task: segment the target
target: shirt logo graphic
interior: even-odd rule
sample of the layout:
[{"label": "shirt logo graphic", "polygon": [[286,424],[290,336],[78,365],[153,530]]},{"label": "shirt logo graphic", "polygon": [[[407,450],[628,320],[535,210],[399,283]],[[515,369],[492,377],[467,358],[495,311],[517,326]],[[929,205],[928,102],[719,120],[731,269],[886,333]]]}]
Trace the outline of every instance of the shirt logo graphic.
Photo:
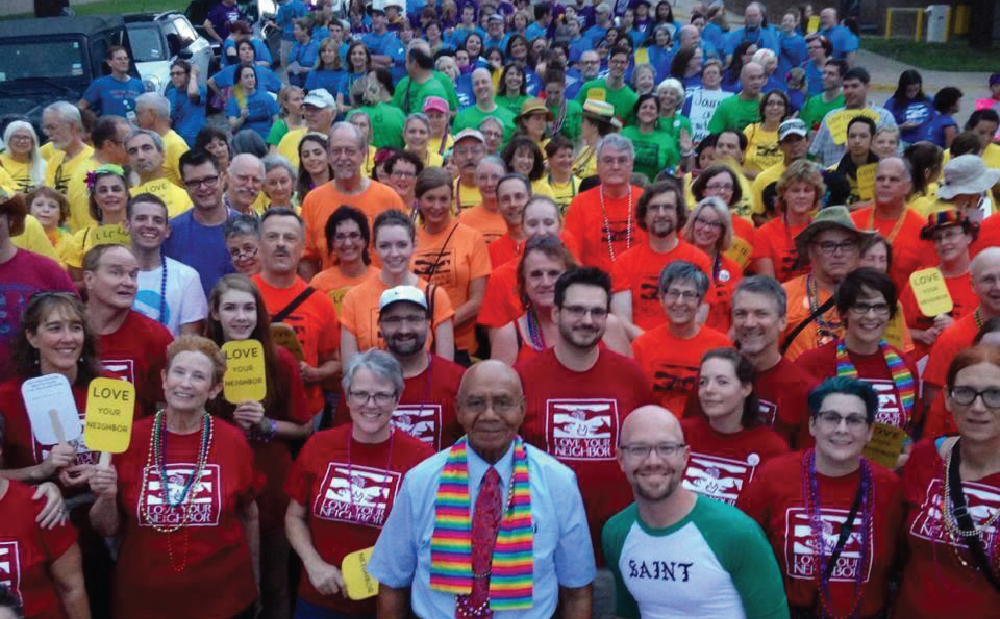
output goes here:
[{"label": "shirt logo graphic", "polygon": [[777,408],[776,404],[768,400],[761,398],[760,397],[759,402],[758,423],[772,428],[777,417]]},{"label": "shirt logo graphic", "polygon": [[682,481],[685,488],[733,505],[746,484],[750,482],[760,460],[758,454],[750,454],[746,462],[696,453],[692,453]]},{"label": "shirt logo graphic", "polygon": [[401,430],[407,434],[432,446],[436,449],[440,449],[440,437],[442,421],[442,406],[432,404],[411,404],[407,405],[399,404],[393,414],[392,421],[393,426]]},{"label": "shirt logo graphic", "polygon": [[135,385],[135,376],[134,363],[132,359],[102,359],[102,368],[105,372]]},{"label": "shirt logo graphic", "polygon": [[547,425],[548,453],[561,460],[614,460],[613,446],[617,444],[619,419],[616,400],[596,398],[592,399],[548,399],[546,419]]},{"label": "shirt logo graphic", "polygon": [[[935,478],[929,482],[922,505],[910,528],[910,535],[929,541],[946,543],[959,547],[966,546],[962,540],[954,541],[942,521],[945,491],[943,481]],[[971,517],[976,527],[982,527],[1000,508],[1000,490],[992,486],[973,482],[964,482],[962,485]],[[994,537],[998,534],[998,527],[995,523],[986,527],[981,540],[985,548],[992,548]]]},{"label": "shirt logo graphic", "polygon": [[16,598],[20,599],[19,581],[20,575],[19,561],[18,542],[14,541],[0,542],[0,586],[4,586],[8,588]]},{"label": "shirt logo graphic", "polygon": [[166,526],[179,524],[183,521],[186,526],[218,526],[221,509],[221,468],[215,464],[206,464],[201,473],[200,478],[193,483],[189,491],[189,496],[182,504],[172,507],[168,502],[168,497],[172,503],[179,501],[185,486],[196,473],[197,464],[193,463],[166,464],[166,480],[161,479],[159,467],[147,466],[145,470],[146,487],[140,498],[138,509],[138,521],[140,526]]},{"label": "shirt logo graphic", "polygon": [[348,522],[373,526],[380,528],[388,515],[391,504],[391,499],[400,479],[400,474],[394,471],[386,471],[374,468],[331,462],[327,468],[320,491],[317,495],[313,510],[314,515],[327,520]]},{"label": "shirt logo graphic", "polygon": [[[787,575],[797,579],[812,580],[817,578],[818,551],[810,522],[810,513],[802,508],[790,508],[786,510],[785,559]],[[872,551],[867,552],[865,565],[861,565],[861,543],[860,514],[856,519],[853,529],[831,573],[830,582],[854,582],[859,569],[862,570],[862,582],[868,582],[872,565]],[[850,510],[842,509],[821,509],[820,517],[822,529],[820,538],[825,548],[825,554],[828,558],[836,546],[840,536],[842,526],[846,521]]]}]

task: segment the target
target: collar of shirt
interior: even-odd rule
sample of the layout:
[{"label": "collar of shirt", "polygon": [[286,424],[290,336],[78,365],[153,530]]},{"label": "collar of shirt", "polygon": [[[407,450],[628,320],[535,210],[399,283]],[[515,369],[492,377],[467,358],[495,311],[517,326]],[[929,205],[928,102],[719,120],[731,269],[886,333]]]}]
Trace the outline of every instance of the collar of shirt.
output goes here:
[{"label": "collar of shirt", "polygon": [[[470,510],[474,510],[479,488],[486,471],[490,465],[479,456],[471,445],[467,447],[467,462],[469,482]],[[492,465],[500,475],[505,492],[505,505],[507,491],[512,472],[513,448],[513,441],[507,451],[499,461]]]}]

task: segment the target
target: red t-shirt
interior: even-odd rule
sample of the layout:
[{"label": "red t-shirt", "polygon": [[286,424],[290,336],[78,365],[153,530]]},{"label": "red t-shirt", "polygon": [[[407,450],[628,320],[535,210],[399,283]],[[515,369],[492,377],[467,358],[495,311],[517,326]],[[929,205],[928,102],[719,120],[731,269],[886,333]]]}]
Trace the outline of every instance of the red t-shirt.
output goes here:
[{"label": "red t-shirt", "polygon": [[900,291],[904,288],[912,272],[935,263],[937,259],[932,242],[920,238],[920,230],[926,221],[912,209],[906,208],[903,221],[895,237],[890,238],[896,227],[898,219],[883,219],[872,215],[873,207],[869,206],[852,213],[852,218],[859,231],[876,231],[889,242],[892,248],[893,256],[891,268],[888,274]]},{"label": "red t-shirt", "polygon": [[533,359],[515,366],[523,384],[526,412],[520,433],[526,441],[551,455],[575,471],[596,549],[600,548],[600,536],[604,523],[630,503],[633,497],[616,460],[616,452],[621,424],[627,415],[639,407],[656,402],[640,367],[632,360],[606,349],[601,349],[596,364],[587,371],[577,372],[562,366],[551,348]]},{"label": "red t-shirt", "polygon": [[702,357],[707,350],[718,347],[728,347],[732,344],[725,335],[706,327],[701,327],[694,337],[685,339],[674,336],[670,331],[670,324],[665,324],[644,333],[632,342],[633,357],[645,374],[660,405],[674,413],[678,418],[682,417],[686,401],[691,394],[696,392]]},{"label": "red t-shirt", "polygon": [[[261,532],[266,533],[282,529],[284,516],[288,501],[282,489],[284,482],[293,461],[289,442],[276,438],[266,442],[248,435],[248,440],[254,455],[254,463],[257,471],[265,480],[265,486],[257,499]],[[274,391],[265,414],[270,419],[300,424],[310,421],[313,415],[307,403],[298,362],[292,354],[280,346],[275,346],[274,351],[275,375],[269,385]],[[215,401],[220,416],[232,423],[233,405],[218,397]]]},{"label": "red t-shirt", "polygon": [[[961,275],[944,278],[954,306],[949,315],[956,320],[973,312],[980,302],[972,290],[970,271]],[[927,330],[933,326],[933,317],[927,317],[921,311],[911,287],[908,281],[900,296],[900,300],[908,328],[918,330]],[[920,359],[927,355],[930,351],[929,347],[914,339],[915,350],[912,354],[913,358]]]},{"label": "red t-shirt", "polygon": [[794,449],[813,442],[807,431],[802,437],[802,429],[807,426],[809,414],[807,399],[809,392],[820,383],[811,375],[783,357],[776,365],[769,369],[756,372],[754,382],[754,391],[758,398],[761,411],[760,421],[770,427],[777,433]]},{"label": "red t-shirt", "polygon": [[[465,433],[457,421],[455,406],[459,384],[466,368],[435,355],[429,355],[430,363],[427,369],[417,375],[404,379],[404,390],[393,416],[392,422],[394,427],[420,440],[436,452],[451,445]],[[345,400],[341,399],[333,420],[333,426],[351,423],[350,414]]]},{"label": "red t-shirt", "polygon": [[[159,468],[148,465],[154,417],[135,421],[129,450],[113,457],[118,475],[118,501],[122,524],[116,578],[115,617],[133,619],[176,619],[180,617],[197,617],[205,619],[227,619],[249,607],[258,596],[249,548],[241,516],[244,510],[256,497],[264,483],[254,468],[253,453],[239,429],[219,419],[213,420],[210,450],[200,477],[190,490],[192,503],[172,508],[166,503]],[[202,439],[201,431],[184,436],[166,432],[165,464],[169,488],[177,491],[196,473]],[[175,524],[188,512],[187,524],[174,534],[154,531],[152,522],[164,527]],[[178,567],[183,560],[183,569],[176,572],[171,562]]]},{"label": "red t-shirt", "polygon": [[[793,452],[774,459],[759,470],[756,477],[738,498],[737,506],[759,523],[770,541],[782,573],[788,605],[792,608],[811,608],[819,602],[819,576],[817,552],[810,521],[813,505],[806,506],[804,491],[804,476],[803,452]],[[853,532],[849,537],[829,581],[830,612],[841,616],[850,614],[855,601],[855,577],[861,569],[861,599],[857,615],[868,616],[882,611],[888,601],[889,579],[895,566],[899,529],[903,516],[902,484],[893,471],[871,463],[874,503],[870,508],[873,520],[866,560],[861,565],[862,513],[859,509]],[[839,477],[830,477],[817,473],[823,541],[829,552],[835,547],[860,484],[860,469]]]},{"label": "red t-shirt", "polygon": [[128,315],[117,331],[100,337],[100,350],[102,370],[105,375],[132,383],[136,392],[136,418],[156,413],[157,403],[164,402],[161,373],[166,368],[166,347],[174,340],[168,329],[158,322],[136,311],[128,310]]},{"label": "red t-shirt", "polygon": [[[349,437],[353,426],[345,425],[318,433],[309,439],[296,460],[285,484],[285,493],[307,509],[310,536],[314,547],[326,563],[339,567],[348,553],[374,545],[381,529],[390,512],[406,472],[434,453],[427,444],[402,432],[395,432],[389,440],[376,444],[361,443]],[[307,575],[303,570],[298,594],[312,604],[350,615],[375,616],[375,598],[359,601],[350,600],[343,595],[323,596],[311,584]]]},{"label": "red t-shirt", "polygon": [[718,264],[718,270],[714,275],[714,284],[707,293],[706,300],[709,304],[709,312],[705,325],[723,334],[728,334],[732,322],[731,309],[731,300],[734,287],[743,279],[743,271],[735,261],[723,256]]},{"label": "red t-shirt", "polygon": [[50,530],[45,530],[35,522],[35,518],[45,506],[45,499],[33,500],[34,488],[9,480],[7,490],[0,499],[0,584],[5,585],[15,597],[21,600],[24,616],[30,619],[63,619],[66,615],[50,573],[50,566],[70,549],[76,541],[76,532],[71,524],[61,524]]},{"label": "red t-shirt", "polygon": [[[670,251],[663,253],[655,252],[647,241],[621,254],[614,264],[611,272],[613,292],[631,291],[632,322],[646,332],[667,322],[667,318],[657,295],[660,274],[664,267],[673,262],[682,260],[690,262],[701,268],[711,281],[712,268],[707,255],[689,242],[678,239],[677,245]],[[710,287],[705,299],[712,299],[715,293]]]},{"label": "red t-shirt", "polygon": [[768,461],[789,451],[786,441],[765,426],[757,426],[732,434],[724,434],[714,430],[705,417],[700,416],[684,419],[681,423],[685,442],[690,446],[691,454],[683,478],[684,487],[734,506],[742,490],[753,480],[756,469]]},{"label": "red t-shirt", "polygon": [[[903,408],[899,391],[886,364],[883,353],[879,351],[872,355],[861,355],[848,350],[848,357],[857,371],[859,379],[872,385],[878,397],[879,407],[875,415],[876,422],[910,430],[916,422]],[[836,376],[836,340],[804,353],[794,362],[819,381]],[[898,349],[890,346],[901,358],[913,377],[915,389],[919,394],[919,373],[915,364],[903,353]],[[916,414],[920,409],[919,398],[916,398],[910,414]]]},{"label": "red t-shirt", "polygon": [[753,255],[754,260],[766,258],[771,260],[775,274],[775,278],[780,284],[808,271],[808,264],[799,265],[799,256],[795,239],[807,227],[808,223],[787,226],[783,217],[777,217],[762,225],[756,232]]},{"label": "red t-shirt", "polygon": [[935,436],[957,432],[951,415],[945,408],[943,391],[945,387],[947,371],[955,356],[963,349],[971,346],[978,329],[973,312],[958,320],[945,330],[936,340],[930,352],[922,377],[925,387],[929,385],[942,390],[930,404],[924,423],[922,436]]},{"label": "red t-shirt", "polygon": [[520,257],[523,244],[515,241],[508,232],[493,241],[488,247],[491,263],[495,268],[509,261]]},{"label": "red t-shirt", "polygon": [[[942,520],[945,495],[945,466],[932,439],[928,438],[915,444],[903,472],[903,487],[906,512],[903,531],[906,549],[902,581],[893,616],[911,619],[938,619],[944,617],[959,617],[971,619],[984,619],[996,617],[1000,603],[1000,594],[990,585],[981,571],[977,568],[964,540],[954,541]],[[975,526],[980,527],[1000,509],[1000,473],[994,473],[978,481],[961,483]],[[987,548],[998,533],[996,525],[987,528],[989,535],[984,536]],[[955,555],[956,549],[969,567],[962,566]]]},{"label": "red t-shirt", "polygon": [[578,193],[571,202],[566,212],[565,227],[579,242],[581,264],[587,266],[597,266],[610,273],[614,260],[622,256],[628,249],[642,244],[645,240],[645,233],[639,228],[635,213],[635,208],[643,192],[640,188],[631,185],[629,196],[621,198],[604,197],[602,209],[601,194],[601,186]]},{"label": "red t-shirt", "polygon": [[517,281],[517,261],[509,261],[494,269],[488,278],[481,307],[477,319],[478,323],[488,327],[498,328],[503,326],[520,316],[524,311],[523,305],[519,297]]},{"label": "red t-shirt", "polygon": [[994,214],[984,219],[980,224],[979,231],[977,237],[969,247],[970,257],[974,258],[981,251],[986,248],[1000,246],[1000,218],[995,211]]}]

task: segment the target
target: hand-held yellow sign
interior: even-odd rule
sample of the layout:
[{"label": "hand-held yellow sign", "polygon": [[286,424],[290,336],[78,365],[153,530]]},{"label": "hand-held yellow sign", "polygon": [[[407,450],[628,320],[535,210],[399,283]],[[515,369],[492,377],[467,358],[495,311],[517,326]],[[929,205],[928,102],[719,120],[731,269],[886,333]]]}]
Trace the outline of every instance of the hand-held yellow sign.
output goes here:
[{"label": "hand-held yellow sign", "polygon": [[847,127],[849,122],[856,117],[863,116],[870,118],[878,125],[880,118],[879,113],[869,108],[862,108],[860,109],[846,109],[836,112],[831,112],[823,121],[827,126],[831,138],[834,144],[839,145],[846,143],[847,135]]},{"label": "hand-held yellow sign", "polygon": [[304,352],[301,343],[298,339],[292,327],[284,323],[271,323],[271,335],[275,345],[281,346],[287,350],[299,361],[304,361]]},{"label": "hand-held yellow sign", "polygon": [[227,366],[223,381],[224,396],[228,402],[235,403],[247,400],[260,401],[266,397],[267,389],[263,348],[258,340],[227,341],[221,348],[226,358]]},{"label": "hand-held yellow sign", "polygon": [[368,573],[366,569],[374,547],[369,547],[348,554],[343,560],[341,569],[347,588],[347,594],[350,599],[359,600],[371,597],[378,593],[378,583]]},{"label": "hand-held yellow sign", "polygon": [[883,423],[874,423],[872,439],[868,442],[863,451],[864,458],[891,469],[896,469],[898,459],[902,452],[907,435],[903,429]]},{"label": "hand-held yellow sign", "polygon": [[937,267],[932,267],[910,273],[909,282],[912,290],[916,298],[919,309],[925,316],[933,317],[951,312],[954,307],[953,301],[941,270]]},{"label": "hand-held yellow sign", "polygon": [[134,412],[135,392],[133,385],[123,380],[100,377],[93,379],[88,388],[84,427],[84,441],[89,449],[112,453],[121,453],[127,450],[130,440]]}]

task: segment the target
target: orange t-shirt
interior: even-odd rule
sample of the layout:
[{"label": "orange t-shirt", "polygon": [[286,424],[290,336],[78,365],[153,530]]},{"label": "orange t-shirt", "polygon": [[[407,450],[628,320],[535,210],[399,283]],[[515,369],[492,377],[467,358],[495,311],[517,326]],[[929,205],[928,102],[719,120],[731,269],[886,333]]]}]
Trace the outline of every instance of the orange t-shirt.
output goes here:
[{"label": "orange t-shirt", "polygon": [[[372,348],[386,349],[379,332],[378,321],[378,304],[380,295],[389,288],[377,274],[350,289],[345,295],[342,303],[341,324],[356,337],[359,350],[363,351]],[[439,287],[434,290],[432,325],[435,328],[453,316],[454,312],[446,291]],[[427,284],[424,280],[418,279],[416,286],[426,294]],[[427,337],[427,348],[430,349],[433,337]]]},{"label": "orange t-shirt", "polygon": [[[613,293],[629,290],[631,294],[632,322],[646,331],[665,323],[667,319],[657,295],[660,274],[664,267],[675,261],[688,261],[698,266],[711,279],[712,268],[708,256],[702,251],[688,242],[678,239],[675,247],[668,252],[660,253],[653,250],[647,241],[623,253],[615,263],[612,270],[612,289]],[[715,294],[710,285],[706,300],[714,298]]]},{"label": "orange t-shirt", "polygon": [[311,286],[324,293],[330,298],[334,305],[338,318],[342,312],[343,299],[350,289],[374,276],[378,275],[380,269],[370,266],[361,275],[354,277],[345,275],[338,266],[334,265],[316,274],[310,282]]},{"label": "orange t-shirt", "polygon": [[517,273],[518,262],[512,260],[495,268],[488,279],[483,301],[477,320],[478,323],[491,328],[497,328],[503,326],[519,317],[524,311],[518,292]]},{"label": "orange t-shirt", "polygon": [[936,263],[937,259],[932,242],[920,239],[920,229],[926,221],[912,209],[906,208],[902,216],[903,220],[897,232],[896,229],[898,219],[884,219],[873,215],[873,207],[869,206],[852,213],[852,218],[859,230],[866,231],[876,231],[890,243],[893,253],[891,269],[888,274],[900,291],[905,287],[912,272]]},{"label": "orange t-shirt", "polygon": [[[320,358],[326,359],[340,347],[340,334],[339,325],[332,301],[328,297],[317,290],[307,298],[287,317],[281,322],[292,327],[302,347],[305,363],[313,367],[318,367]],[[252,277],[264,300],[269,315],[274,316],[292,302],[308,285],[300,278],[296,278],[296,284],[287,288],[276,288],[264,281],[262,274],[258,273]],[[317,384],[305,385],[311,415],[319,412],[324,405],[321,387]]]},{"label": "orange t-shirt", "polygon": [[306,246],[303,258],[321,263],[321,269],[326,269],[333,265],[333,260],[328,249],[325,236],[325,225],[331,214],[341,206],[351,206],[366,214],[370,226],[377,215],[385,210],[396,209],[406,213],[407,211],[402,200],[392,188],[375,181],[370,181],[368,187],[361,193],[348,195],[337,191],[332,181],[311,190],[303,202],[301,214],[306,226]]},{"label": "orange t-shirt", "polygon": [[[949,314],[953,319],[957,320],[972,313],[979,304],[978,298],[973,291],[971,285],[971,274],[967,272],[961,275],[950,277],[945,277],[945,282],[953,302],[953,310]],[[899,297],[902,305],[907,327],[916,330],[927,330],[933,326],[933,317],[927,317],[920,310],[915,296],[908,282]],[[912,355],[913,359],[918,360],[930,353],[930,348],[915,340],[915,351]]]},{"label": "orange t-shirt", "polygon": [[795,241],[796,237],[807,227],[808,223],[789,226],[785,222],[784,217],[776,217],[766,223],[756,230],[753,249],[753,260],[766,258],[771,260],[775,273],[775,279],[780,283],[784,283],[808,271],[808,264],[799,265],[799,256]]},{"label": "orange t-shirt", "polygon": [[635,208],[643,192],[640,187],[630,186],[630,196],[622,198],[604,197],[604,209],[601,204],[601,186],[577,194],[571,202],[566,213],[565,228],[579,243],[581,265],[599,267],[611,274],[613,262],[631,248],[642,244],[645,240],[645,233],[639,228],[635,213]]},{"label": "orange t-shirt", "polygon": [[929,405],[930,407],[925,417],[923,435],[933,437],[948,433],[958,433],[952,417],[945,407],[943,394],[948,369],[957,354],[963,349],[971,346],[979,327],[976,320],[975,309],[946,329],[936,340],[929,355],[922,377],[923,383],[941,390]]},{"label": "orange t-shirt", "polygon": [[707,350],[718,347],[728,347],[732,345],[725,335],[703,326],[694,337],[685,339],[674,336],[670,331],[670,324],[664,324],[641,335],[632,342],[633,357],[645,373],[661,406],[673,412],[678,419],[682,416],[687,399],[697,392],[697,383],[702,357]]},{"label": "orange t-shirt", "polygon": [[725,256],[729,258],[739,265],[742,269],[746,268],[752,258],[756,241],[756,230],[752,222],[730,211],[730,218],[733,229],[733,245],[725,252]]},{"label": "orange t-shirt", "polygon": [[498,210],[491,211],[487,209],[481,204],[477,206],[461,211],[459,215],[459,221],[481,233],[487,245],[491,245],[498,239],[507,233],[507,224]]},{"label": "orange t-shirt", "polygon": [[[831,306],[823,315],[812,321],[801,331],[785,352],[785,358],[792,362],[805,351],[822,345],[834,339],[844,337],[845,328],[835,307]],[[808,275],[802,275],[782,284],[786,294],[786,329],[779,342],[784,342],[784,338],[812,313],[807,287]],[[817,285],[817,290],[813,305],[820,307],[831,295]]]},{"label": "orange t-shirt", "polygon": [[724,255],[720,260],[719,269],[715,275],[714,288],[710,289],[706,299],[709,304],[709,312],[705,325],[710,328],[727,335],[731,325],[731,297],[736,284],[743,279],[743,273],[738,264]]},{"label": "orange t-shirt", "polygon": [[[488,277],[492,269],[488,251],[481,233],[459,221],[454,221],[440,233],[431,236],[423,226],[417,229],[416,246],[411,262],[413,271],[420,277],[440,286],[447,292],[452,308],[458,308],[468,300],[470,283],[477,278]],[[475,352],[475,318],[455,327],[455,348],[466,350],[471,354]]]}]

